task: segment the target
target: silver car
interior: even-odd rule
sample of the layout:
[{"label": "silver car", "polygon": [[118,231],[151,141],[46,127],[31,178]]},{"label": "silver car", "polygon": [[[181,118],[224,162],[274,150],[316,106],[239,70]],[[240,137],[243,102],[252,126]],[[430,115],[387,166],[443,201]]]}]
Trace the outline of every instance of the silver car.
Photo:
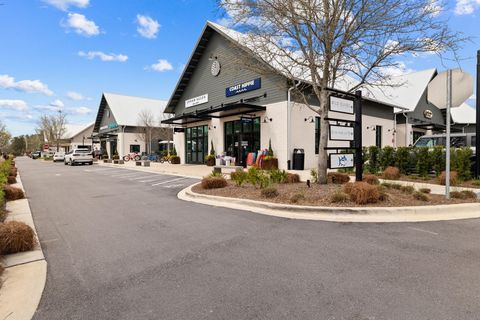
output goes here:
[{"label": "silver car", "polygon": [[93,163],[93,158],[92,154],[89,150],[85,149],[75,149],[65,154],[64,161],[65,165],[69,164],[69,165],[73,166],[77,164],[87,164],[92,165]]}]

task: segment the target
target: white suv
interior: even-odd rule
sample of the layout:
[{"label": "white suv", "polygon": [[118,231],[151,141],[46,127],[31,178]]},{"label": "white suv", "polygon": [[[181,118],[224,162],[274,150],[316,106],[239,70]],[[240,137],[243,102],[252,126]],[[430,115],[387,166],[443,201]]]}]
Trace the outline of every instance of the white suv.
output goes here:
[{"label": "white suv", "polygon": [[83,149],[75,149],[65,154],[64,161],[65,165],[69,164],[69,165],[73,166],[77,164],[87,164],[92,165],[93,163],[93,158],[92,154],[89,150]]}]

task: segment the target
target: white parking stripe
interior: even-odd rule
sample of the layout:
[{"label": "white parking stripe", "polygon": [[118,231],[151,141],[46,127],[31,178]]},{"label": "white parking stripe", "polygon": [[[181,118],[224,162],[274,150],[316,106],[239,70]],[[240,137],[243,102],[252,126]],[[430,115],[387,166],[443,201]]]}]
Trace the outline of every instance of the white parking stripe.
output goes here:
[{"label": "white parking stripe", "polygon": [[406,227],[409,229],[422,232],[431,234],[435,235],[439,235],[438,233],[423,229],[419,228],[411,227]]},{"label": "white parking stripe", "polygon": [[152,176],[151,175],[147,176],[139,177],[130,179],[128,180],[134,181],[132,180],[137,180],[142,179],[149,178]]},{"label": "white parking stripe", "polygon": [[124,178],[132,176],[138,175],[138,172],[134,173],[124,174],[117,175],[119,174],[115,175],[112,175],[112,177]]},{"label": "white parking stripe", "polygon": [[181,180],[185,180],[187,178],[177,178],[175,179],[169,180],[153,184],[151,185],[154,186],[160,185],[164,184],[177,181]]}]

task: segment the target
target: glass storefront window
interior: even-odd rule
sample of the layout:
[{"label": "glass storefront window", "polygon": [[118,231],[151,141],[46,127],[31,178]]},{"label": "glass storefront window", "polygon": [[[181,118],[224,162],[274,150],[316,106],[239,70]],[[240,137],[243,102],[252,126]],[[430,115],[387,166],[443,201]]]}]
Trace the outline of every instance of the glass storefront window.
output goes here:
[{"label": "glass storefront window", "polygon": [[208,126],[204,125],[195,127],[187,128],[185,132],[186,150],[186,163],[196,164],[200,164],[204,163],[204,158],[208,151]]},{"label": "glass storefront window", "polygon": [[246,158],[248,153],[257,151],[261,149],[260,140],[260,118],[254,118],[253,120],[247,121],[238,120],[234,121],[226,122],[224,124],[225,143],[224,150],[228,156],[236,157],[237,165],[245,165]]}]

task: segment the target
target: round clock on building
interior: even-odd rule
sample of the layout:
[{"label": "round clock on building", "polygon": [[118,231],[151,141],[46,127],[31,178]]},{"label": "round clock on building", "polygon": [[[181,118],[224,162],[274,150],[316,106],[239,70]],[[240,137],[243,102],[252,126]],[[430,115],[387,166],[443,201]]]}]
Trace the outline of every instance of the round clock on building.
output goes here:
[{"label": "round clock on building", "polygon": [[220,72],[221,66],[218,60],[217,60],[213,61],[213,62],[211,66],[211,74],[214,76],[218,76]]}]

